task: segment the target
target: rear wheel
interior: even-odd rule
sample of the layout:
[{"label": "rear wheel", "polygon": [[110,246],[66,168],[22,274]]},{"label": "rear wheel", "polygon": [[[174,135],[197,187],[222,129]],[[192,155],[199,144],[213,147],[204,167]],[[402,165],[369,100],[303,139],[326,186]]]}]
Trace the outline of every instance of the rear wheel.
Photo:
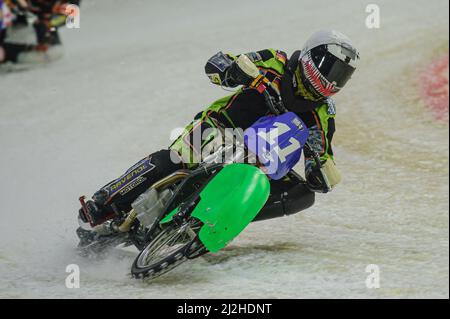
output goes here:
[{"label": "rear wheel", "polygon": [[171,224],[164,229],[149,243],[144,247],[135,260],[132,266],[131,273],[136,278],[155,278],[165,273],[179,265],[186,260],[192,254],[203,248],[202,244],[199,241],[197,235],[202,225],[200,221],[193,218],[181,225]]}]

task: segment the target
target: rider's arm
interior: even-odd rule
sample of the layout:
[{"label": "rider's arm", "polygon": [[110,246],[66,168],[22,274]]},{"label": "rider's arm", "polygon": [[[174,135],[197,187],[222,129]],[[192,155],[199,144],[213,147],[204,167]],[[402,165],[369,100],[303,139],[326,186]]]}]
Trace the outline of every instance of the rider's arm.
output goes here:
[{"label": "rider's arm", "polygon": [[[219,52],[210,58],[205,65],[205,72],[213,84],[220,85],[227,87],[235,87],[239,85],[246,84],[246,69],[243,74],[239,63],[243,60],[241,55],[235,56],[231,54],[226,54]],[[251,62],[253,64],[259,69],[263,69],[270,70],[278,74],[282,74],[284,71],[284,66],[286,62],[286,54],[282,51],[270,49],[246,53],[245,54],[247,62]]]},{"label": "rider's arm", "polygon": [[[334,186],[340,182],[340,175],[335,166],[334,156],[331,144],[335,130],[335,107],[334,102],[329,98],[326,103],[311,112],[308,116],[308,125],[310,132],[308,142],[315,152],[319,153],[324,173],[326,174],[331,186]],[[313,189],[323,189],[322,181],[319,175],[320,173],[311,155],[305,150],[305,174],[308,182]]]}]

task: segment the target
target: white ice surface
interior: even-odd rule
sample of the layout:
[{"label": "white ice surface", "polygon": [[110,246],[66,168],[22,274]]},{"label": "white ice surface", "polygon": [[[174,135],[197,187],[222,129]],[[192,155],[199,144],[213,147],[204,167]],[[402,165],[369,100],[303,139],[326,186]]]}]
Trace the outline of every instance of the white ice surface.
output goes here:
[{"label": "white ice surface", "polygon": [[[381,29],[366,29],[365,24],[367,1],[209,1],[87,0],[82,3],[81,29],[62,30],[66,53],[64,59],[47,67],[0,76],[0,297],[59,297],[63,298],[110,297],[166,298],[223,297],[350,298],[449,297],[449,223],[448,123],[437,123],[426,110],[417,93],[417,74],[432,58],[448,51],[448,1],[376,1],[381,10]],[[185,125],[200,110],[227,93],[209,83],[202,69],[207,58],[219,50],[238,53],[270,47],[282,49],[290,53],[299,48],[311,32],[324,27],[333,27],[349,35],[360,48],[363,62],[346,89],[336,97],[338,115],[335,142],[336,159],[344,177],[342,184],[330,195],[318,195],[315,207],[297,215],[253,224],[225,250],[186,264],[151,284],[130,279],[128,275],[134,254],[115,254],[106,260],[94,262],[77,256],[75,230],[79,194],[90,194],[142,157],[167,145],[171,128]],[[81,267],[81,289],[65,288],[65,265],[76,263]],[[366,289],[367,264],[378,264],[381,272],[380,289]]]}]

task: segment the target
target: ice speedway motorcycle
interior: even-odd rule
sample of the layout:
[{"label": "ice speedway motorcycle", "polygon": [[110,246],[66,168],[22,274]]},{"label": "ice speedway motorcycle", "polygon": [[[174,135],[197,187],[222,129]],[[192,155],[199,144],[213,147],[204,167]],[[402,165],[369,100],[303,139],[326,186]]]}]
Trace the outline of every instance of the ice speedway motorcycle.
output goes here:
[{"label": "ice speedway motorcycle", "polygon": [[[79,218],[80,226],[77,230],[78,237],[82,240],[86,238],[87,233],[90,237],[89,243],[78,247],[82,254],[100,253],[110,247],[134,245],[140,252],[131,266],[131,275],[136,278],[154,278],[167,272],[187,260],[195,258],[209,252],[216,252],[223,248],[244,230],[249,223],[256,220],[283,216],[283,213],[259,219],[258,214],[269,199],[271,190],[269,179],[279,180],[287,175],[298,183],[306,184],[303,178],[292,170],[294,166],[300,159],[303,150],[308,149],[318,166],[322,168],[318,154],[314,152],[307,142],[309,131],[300,118],[292,112],[288,112],[283,105],[281,97],[275,98],[263,90],[265,100],[273,115],[261,118],[245,131],[242,141],[222,146],[203,160],[195,170],[179,170],[155,183],[138,197],[132,204],[131,210],[95,227],[84,222]],[[246,154],[251,154],[255,158],[253,165],[236,161]],[[321,170],[325,193],[332,189],[325,175]],[[85,213],[86,209],[83,195],[80,200]],[[228,153],[233,155],[224,161],[222,155]],[[311,199],[304,207],[312,205]]]}]

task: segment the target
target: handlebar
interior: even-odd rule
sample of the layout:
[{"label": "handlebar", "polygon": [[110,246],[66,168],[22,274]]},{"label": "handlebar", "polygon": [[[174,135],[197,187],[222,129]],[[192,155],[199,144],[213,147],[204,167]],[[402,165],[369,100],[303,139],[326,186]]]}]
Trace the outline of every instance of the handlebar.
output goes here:
[{"label": "handlebar", "polygon": [[[267,88],[263,90],[263,94],[267,105],[269,107],[270,111],[276,115],[279,115],[288,112],[288,111],[285,107],[281,97],[281,95],[277,89],[269,82],[268,84],[267,82]],[[267,89],[269,86],[276,95],[278,97],[276,98],[269,93]]]},{"label": "handlebar", "polygon": [[304,146],[305,150],[306,148],[310,154],[311,154],[317,168],[318,166],[320,174],[320,178],[322,181],[322,185],[324,186],[321,192],[326,193],[332,190],[332,188],[327,176],[324,172],[323,169],[319,154],[315,151],[313,149],[310,144],[307,141]]}]

